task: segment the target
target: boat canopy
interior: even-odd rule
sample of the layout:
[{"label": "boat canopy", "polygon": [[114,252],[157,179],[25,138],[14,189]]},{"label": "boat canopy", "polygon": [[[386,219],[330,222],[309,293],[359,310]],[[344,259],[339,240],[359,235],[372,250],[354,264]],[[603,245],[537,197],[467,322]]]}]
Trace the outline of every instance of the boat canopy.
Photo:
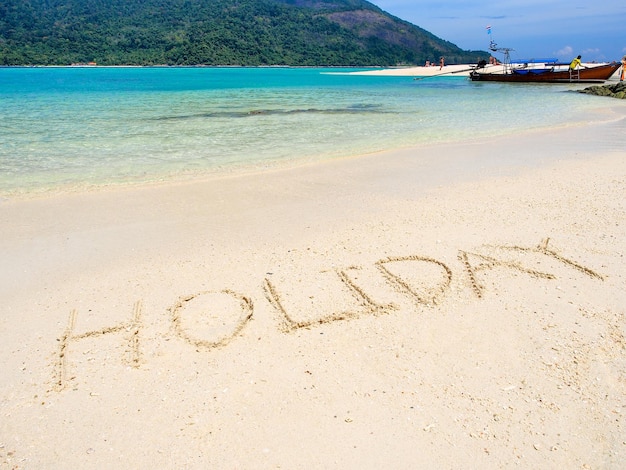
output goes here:
[{"label": "boat canopy", "polygon": [[514,64],[537,63],[554,63],[558,62],[558,59],[554,58],[534,58],[532,59],[512,60],[511,63]]}]

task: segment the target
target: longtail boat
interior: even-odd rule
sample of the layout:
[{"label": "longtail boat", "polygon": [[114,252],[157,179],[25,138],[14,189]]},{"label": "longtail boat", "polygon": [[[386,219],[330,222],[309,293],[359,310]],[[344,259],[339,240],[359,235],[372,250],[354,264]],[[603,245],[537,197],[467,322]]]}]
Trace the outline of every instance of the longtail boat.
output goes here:
[{"label": "longtail boat", "polygon": [[[607,81],[622,65],[616,62],[597,64],[581,64],[579,55],[577,63],[572,61],[572,66],[568,63],[558,63],[556,59],[538,59],[511,61],[510,53],[514,49],[508,48],[501,48],[491,39],[489,49],[494,52],[504,53],[504,62],[499,64],[488,64],[484,60],[478,63],[469,73],[469,78],[473,81],[552,83],[595,83]],[[491,26],[487,26],[488,34],[491,35]]]},{"label": "longtail boat", "polygon": [[544,62],[540,63],[529,63],[524,63],[490,67],[490,66],[477,67],[470,71],[470,80],[477,81],[518,82],[569,83],[595,83],[607,81],[622,65],[617,62],[602,64],[590,64],[574,69],[570,69],[569,64]]}]

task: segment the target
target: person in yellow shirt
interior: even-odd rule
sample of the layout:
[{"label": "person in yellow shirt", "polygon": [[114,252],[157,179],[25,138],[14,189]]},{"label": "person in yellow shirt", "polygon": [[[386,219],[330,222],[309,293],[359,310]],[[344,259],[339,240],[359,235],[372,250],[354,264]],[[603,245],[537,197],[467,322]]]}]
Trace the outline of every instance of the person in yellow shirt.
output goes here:
[{"label": "person in yellow shirt", "polygon": [[626,73],[626,55],[624,55],[621,60],[622,68],[621,72],[620,81],[624,81]]},{"label": "person in yellow shirt", "polygon": [[581,59],[581,55],[578,55],[577,58],[573,59],[569,66],[570,71],[571,70],[575,70],[578,68],[582,67]]}]

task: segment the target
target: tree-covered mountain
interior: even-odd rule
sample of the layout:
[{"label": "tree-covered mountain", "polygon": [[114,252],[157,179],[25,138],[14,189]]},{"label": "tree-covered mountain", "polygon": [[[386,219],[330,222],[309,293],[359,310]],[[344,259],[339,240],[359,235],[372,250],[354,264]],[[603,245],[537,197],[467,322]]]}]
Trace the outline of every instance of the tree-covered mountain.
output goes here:
[{"label": "tree-covered mountain", "polygon": [[345,66],[419,64],[444,56],[447,63],[472,62],[489,56],[485,51],[465,51],[414,25],[390,15],[365,0],[0,0],[0,65],[59,65],[94,62],[101,65],[131,64],[136,65],[276,65],[311,66],[330,65]]}]

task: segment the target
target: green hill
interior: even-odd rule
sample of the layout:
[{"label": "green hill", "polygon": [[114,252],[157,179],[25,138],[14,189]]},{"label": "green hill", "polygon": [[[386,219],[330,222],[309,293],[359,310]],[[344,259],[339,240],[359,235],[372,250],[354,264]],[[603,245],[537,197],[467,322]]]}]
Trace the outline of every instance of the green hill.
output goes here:
[{"label": "green hill", "polygon": [[0,0],[0,65],[59,65],[94,62],[100,65],[201,65],[384,66],[404,64],[420,64],[444,56],[447,63],[466,63],[489,57],[486,51],[466,51],[414,25],[390,15],[365,0]]}]

